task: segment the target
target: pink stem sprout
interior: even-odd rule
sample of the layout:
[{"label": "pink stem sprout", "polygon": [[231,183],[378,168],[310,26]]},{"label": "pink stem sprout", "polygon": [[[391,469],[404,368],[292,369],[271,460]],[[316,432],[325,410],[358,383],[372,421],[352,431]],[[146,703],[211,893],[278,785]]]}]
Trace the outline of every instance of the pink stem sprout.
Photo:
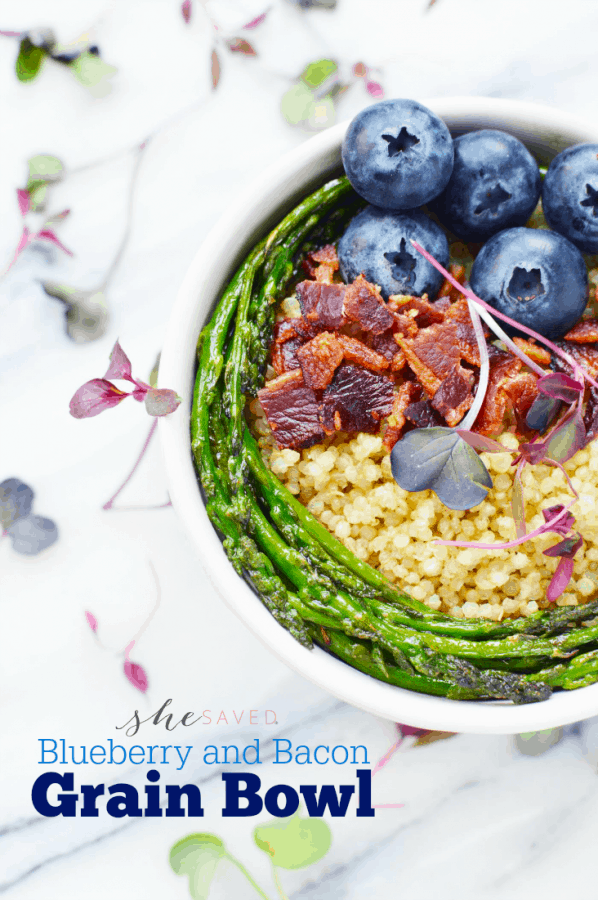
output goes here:
[{"label": "pink stem sprout", "polygon": [[566,515],[571,506],[575,503],[578,498],[577,495],[558,515],[551,519],[549,523],[545,523],[533,531],[528,533],[509,542],[488,544],[463,541],[450,541],[438,540],[433,543],[439,546],[450,546],[489,550],[506,550],[522,544],[533,538],[550,531],[552,526]]},{"label": "pink stem sprout", "polygon": [[157,427],[157,419],[154,418],[148,434],[137,459],[131,471],[125,480],[110,499],[101,507],[105,510],[109,510],[113,508],[114,502],[132,478],[146,453]]}]

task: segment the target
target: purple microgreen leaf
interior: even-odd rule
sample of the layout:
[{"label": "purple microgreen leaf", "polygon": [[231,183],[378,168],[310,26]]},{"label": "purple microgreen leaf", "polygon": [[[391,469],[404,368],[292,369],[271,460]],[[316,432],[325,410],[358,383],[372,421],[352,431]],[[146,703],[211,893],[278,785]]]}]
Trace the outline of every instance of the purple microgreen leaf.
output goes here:
[{"label": "purple microgreen leaf", "polygon": [[572,559],[583,544],[583,539],[577,531],[575,534],[564,538],[563,540],[543,551],[543,554],[549,557],[560,557]]},{"label": "purple microgreen leaf", "polygon": [[573,415],[566,417],[552,433],[545,443],[545,456],[556,462],[563,463],[572,458],[586,443],[586,432],[581,413],[580,406]]},{"label": "purple microgreen leaf", "polygon": [[0,483],[0,525],[2,530],[6,530],[18,519],[31,513],[34,495],[33,490],[26,484],[19,479],[15,478],[9,478]]},{"label": "purple microgreen leaf", "polygon": [[135,383],[132,374],[132,369],[130,361],[128,357],[117,340],[110,354],[110,364],[104,376],[105,379],[122,379]]},{"label": "purple microgreen leaf", "polygon": [[136,386],[132,394],[135,400],[139,402],[144,402],[147,395],[151,388],[149,385],[146,385],[142,382],[138,382],[134,382]]},{"label": "purple microgreen leaf", "polygon": [[542,434],[546,431],[558,415],[562,406],[562,401],[543,395],[539,395],[533,402],[526,416],[526,423],[527,427]]},{"label": "purple microgreen leaf", "polygon": [[142,666],[127,659],[125,659],[123,668],[125,675],[131,684],[144,694],[147,690],[148,686],[148,678],[146,673]]},{"label": "purple microgreen leaf", "polygon": [[414,492],[431,489],[448,508],[460,510],[470,509],[483,501],[492,485],[492,480],[483,462],[473,449],[453,429],[442,427],[414,429],[396,443],[391,453],[391,464],[393,476],[403,490]]},{"label": "purple microgreen leaf", "polygon": [[27,246],[31,242],[32,238],[31,234],[28,228],[24,227],[17,247],[13,261]]},{"label": "purple microgreen leaf", "polygon": [[460,428],[456,428],[455,431],[463,440],[476,450],[481,452],[498,453],[503,453],[514,452],[508,450],[498,442],[485,436]]},{"label": "purple microgreen leaf", "polygon": [[85,611],[85,617],[88,624],[92,631],[95,633],[97,632],[98,622],[95,616],[89,611]]},{"label": "purple microgreen leaf", "polygon": [[80,419],[95,416],[108,409],[117,405],[130,394],[120,391],[115,385],[104,379],[95,378],[87,382],[76,391],[70,402],[70,412],[73,417]]},{"label": "purple microgreen leaf", "polygon": [[7,528],[7,533],[11,537],[14,551],[26,555],[35,555],[52,545],[58,539],[58,530],[56,524],[50,519],[32,514],[19,518]]},{"label": "purple microgreen leaf", "polygon": [[396,727],[400,737],[409,737],[407,736],[420,737],[430,733],[430,730],[426,729],[419,728],[402,723],[396,723]]},{"label": "purple microgreen leaf", "polygon": [[146,409],[149,415],[158,417],[167,415],[175,411],[181,403],[181,399],[174,390],[151,388],[147,393],[145,397],[145,403]]},{"label": "purple microgreen leaf", "polygon": [[257,27],[264,22],[268,13],[268,9],[266,11],[249,22],[244,26],[243,25],[244,29],[252,29]]},{"label": "purple microgreen leaf", "polygon": [[373,81],[366,81],[366,89],[369,94],[373,97],[377,99],[383,98],[385,94],[383,87],[377,82]]},{"label": "purple microgreen leaf", "polygon": [[525,506],[521,476],[524,460],[517,467],[513,484],[511,506],[516,529],[516,537],[519,538],[525,536],[526,532]]},{"label": "purple microgreen leaf", "polygon": [[258,55],[250,43],[246,39],[237,37],[228,41],[229,50],[234,53],[240,53],[244,55],[254,57]]},{"label": "purple microgreen leaf", "polygon": [[359,62],[354,64],[352,70],[353,76],[359,78],[365,77],[368,73],[369,69],[363,62]]},{"label": "purple microgreen leaf", "polygon": [[219,57],[216,49],[213,49],[211,56],[211,76],[212,88],[214,91],[217,87],[220,80],[221,73],[221,69]]},{"label": "purple microgreen leaf", "polygon": [[537,383],[537,387],[540,392],[548,397],[558,400],[561,400],[569,404],[577,402],[580,396],[584,391],[584,385],[578,381],[563,373],[551,373],[540,378]]},{"label": "purple microgreen leaf", "polygon": [[562,535],[567,536],[572,527],[575,523],[575,517],[569,512],[563,515],[564,511],[568,509],[561,504],[556,505],[543,509],[542,512],[546,525],[544,531],[552,531]]},{"label": "purple microgreen leaf", "polygon": [[43,227],[34,237],[34,239],[48,241],[60,249],[68,255],[73,257],[73,252],[66,247],[59,239],[55,233],[51,228],[47,228]]},{"label": "purple microgreen leaf", "polygon": [[520,455],[515,462],[518,462],[523,459],[532,465],[537,464],[544,460],[546,453],[546,443],[541,441],[532,441],[534,442],[522,443],[519,447]]},{"label": "purple microgreen leaf", "polygon": [[17,189],[17,196],[19,208],[20,212],[23,217],[28,213],[31,207],[31,200],[29,192],[26,190],[21,189]]},{"label": "purple microgreen leaf", "polygon": [[59,222],[64,220],[69,216],[71,211],[69,207],[57,213],[53,214],[46,220],[45,225],[48,226]]},{"label": "purple microgreen leaf", "polygon": [[549,602],[555,602],[563,593],[566,589],[572,577],[574,566],[574,560],[563,556],[560,560],[556,570],[546,592],[546,597]]},{"label": "purple microgreen leaf", "polygon": [[181,12],[184,20],[186,24],[190,23],[192,12],[192,4],[191,0],[184,0],[181,6]]}]

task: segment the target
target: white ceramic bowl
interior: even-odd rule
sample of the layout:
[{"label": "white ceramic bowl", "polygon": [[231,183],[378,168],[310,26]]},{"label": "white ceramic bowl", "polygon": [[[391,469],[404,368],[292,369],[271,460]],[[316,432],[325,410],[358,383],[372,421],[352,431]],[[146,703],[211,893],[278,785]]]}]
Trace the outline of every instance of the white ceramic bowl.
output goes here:
[{"label": "white ceramic bowl", "polygon": [[[346,665],[320,649],[306,650],[276,622],[253,592],[234,571],[207,516],[197,483],[191,457],[188,414],[193,388],[197,336],[228,281],[251,247],[306,195],[342,171],[340,147],[347,123],[340,124],[309,140],[283,158],[249,186],[221,218],[199,250],[181,286],[169,324],[160,364],[160,385],[175,388],[185,400],[176,414],[159,421],[171,499],[195,544],[208,577],[227,604],[257,637],[288,665],[334,695],[373,714],[418,727],[470,733],[516,733],[549,728],[598,714],[598,685],[555,694],[545,702],[520,706],[499,702],[457,701],[420,694],[383,683]],[[461,97],[422,100],[444,119],[454,136],[478,128],[499,128],[519,137],[542,162],[547,162],[563,148],[584,141],[598,141],[598,124],[592,126],[555,109],[502,99]]]}]

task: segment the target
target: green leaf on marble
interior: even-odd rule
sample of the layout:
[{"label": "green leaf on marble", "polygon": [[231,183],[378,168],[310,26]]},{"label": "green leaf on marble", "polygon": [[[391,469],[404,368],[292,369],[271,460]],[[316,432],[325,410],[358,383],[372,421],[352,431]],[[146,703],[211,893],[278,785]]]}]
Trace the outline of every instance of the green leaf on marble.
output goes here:
[{"label": "green leaf on marble", "polygon": [[299,869],[314,863],[325,856],[331,846],[331,832],[327,824],[321,818],[302,818],[297,814],[289,818],[273,821],[270,825],[258,826],[254,831],[254,839],[257,846],[271,857],[273,864],[284,869]]},{"label": "green leaf on marble", "polygon": [[169,859],[171,867],[177,875],[187,875],[189,879],[189,889],[191,897],[195,900],[207,900],[211,883],[220,860],[227,855],[223,841],[213,834],[205,833],[196,833],[187,836],[174,844],[171,849]]},{"label": "green leaf on marble", "polygon": [[313,90],[321,86],[325,81],[333,76],[337,74],[338,68],[337,63],[329,59],[321,59],[308,64],[301,75],[301,79],[307,87]]},{"label": "green leaf on marble", "polygon": [[85,50],[70,65],[71,70],[76,79],[91,92],[94,97],[100,98],[108,94],[112,88],[109,81],[118,69],[108,64],[98,56]]},{"label": "green leaf on marble", "polygon": [[39,73],[46,55],[46,51],[41,47],[35,46],[28,37],[24,37],[21,41],[15,67],[17,78],[24,83],[33,81]]},{"label": "green leaf on marble", "polygon": [[299,82],[288,90],[283,96],[281,102],[281,111],[286,121],[292,125],[298,125],[305,121],[309,117],[314,101],[314,95],[311,89],[306,86],[303,82]]},{"label": "green leaf on marble", "polygon": [[60,181],[64,173],[64,167],[62,162],[58,157],[47,154],[39,154],[28,159],[28,176],[27,189],[29,190],[34,185],[40,183],[47,183]]}]

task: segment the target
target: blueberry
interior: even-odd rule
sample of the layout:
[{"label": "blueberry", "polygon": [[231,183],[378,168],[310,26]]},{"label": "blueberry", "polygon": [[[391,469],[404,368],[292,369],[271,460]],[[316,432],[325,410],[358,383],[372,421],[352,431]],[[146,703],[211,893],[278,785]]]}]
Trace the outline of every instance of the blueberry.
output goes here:
[{"label": "blueberry", "polygon": [[448,266],[449,254],[448,241],[442,229],[424,214],[416,209],[401,213],[383,210],[369,205],[353,219],[339,242],[338,249],[341,274],[346,282],[351,282],[362,273],[369,282],[379,285],[385,299],[394,294],[428,295],[433,300],[443,281],[442,275],[415,250],[410,243],[411,239],[416,240],[444,266]]},{"label": "blueberry", "polygon": [[9,526],[19,518],[27,515],[31,512],[34,494],[31,488],[17,478],[10,478],[0,483],[0,525],[3,530],[7,530]]},{"label": "blueberry", "polygon": [[588,293],[588,277],[584,259],[576,247],[561,235],[547,230],[520,228],[513,228],[501,232],[494,236],[483,246],[472,267],[470,282],[473,291],[482,299],[502,313],[550,339],[558,339],[568,332],[580,318],[586,306]]},{"label": "blueberry", "polygon": [[370,203],[386,209],[405,210],[420,206],[436,197],[445,187],[453,168],[453,142],[446,124],[429,109],[412,100],[396,99],[379,102],[364,109],[350,123],[342,145],[342,157],[345,171],[354,189]]},{"label": "blueberry", "polygon": [[527,149],[517,138],[499,130],[482,130],[465,134],[454,141],[454,167],[446,188],[434,203],[433,208],[442,223],[461,239],[468,241],[484,241],[500,230],[525,225],[540,197],[541,179],[537,163]]},{"label": "blueberry", "polygon": [[58,528],[52,520],[36,515],[28,515],[17,520],[6,530],[12,539],[14,551],[28,555],[34,555],[52,545],[58,538]]},{"label": "blueberry", "polygon": [[584,253],[598,253],[598,144],[586,143],[571,147],[558,154],[549,166],[544,182],[542,194],[542,201],[545,218],[551,228],[566,237]]}]

